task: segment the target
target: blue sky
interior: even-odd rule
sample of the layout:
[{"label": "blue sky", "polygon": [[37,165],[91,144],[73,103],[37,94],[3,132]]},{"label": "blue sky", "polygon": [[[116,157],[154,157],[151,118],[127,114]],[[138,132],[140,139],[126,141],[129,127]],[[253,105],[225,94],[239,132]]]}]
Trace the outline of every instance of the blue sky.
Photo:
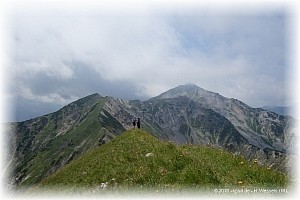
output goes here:
[{"label": "blue sky", "polygon": [[16,99],[21,98],[48,104],[64,105],[79,98],[96,92],[104,96],[108,95],[128,99],[146,99],[157,95],[173,87],[187,83],[194,83],[205,89],[219,93],[224,96],[241,100],[251,106],[256,107],[267,105],[281,105],[294,104],[290,91],[292,64],[289,59],[290,45],[290,11],[283,6],[272,6],[256,9],[248,9],[242,6],[233,8],[217,9],[213,7],[209,9],[202,5],[182,8],[178,7],[159,6],[154,8],[138,10],[128,8],[125,12],[118,10],[107,12],[101,6],[71,7],[65,8],[54,6],[43,6],[38,9],[33,6],[17,7],[11,10],[8,16],[10,60],[8,68],[8,73],[11,77],[7,84],[9,88],[7,94],[7,99]]}]

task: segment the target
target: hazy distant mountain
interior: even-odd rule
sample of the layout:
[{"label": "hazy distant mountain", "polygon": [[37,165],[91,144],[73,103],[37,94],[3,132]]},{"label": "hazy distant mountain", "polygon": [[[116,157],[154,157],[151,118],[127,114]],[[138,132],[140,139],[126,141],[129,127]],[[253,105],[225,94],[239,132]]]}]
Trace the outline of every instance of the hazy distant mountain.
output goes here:
[{"label": "hazy distant mountain", "polygon": [[289,115],[293,117],[296,117],[294,113],[295,113],[295,107],[293,106],[265,106],[263,107],[262,108],[262,109],[277,113],[277,114],[284,115]]},{"label": "hazy distant mountain", "polygon": [[58,110],[61,106],[61,105],[53,103],[48,103],[40,102],[28,99],[26,99],[20,96],[18,96],[15,100],[15,106],[12,111],[11,121],[19,121],[17,122],[24,121],[30,119],[47,114]]},{"label": "hazy distant mountain", "polygon": [[225,149],[243,155],[248,158],[258,157],[266,161],[274,155],[281,155],[280,159],[275,161],[278,165],[285,164],[286,153],[293,152],[295,147],[295,130],[293,125],[294,121],[291,117],[281,115],[261,109],[251,107],[238,100],[224,97],[217,93],[207,91],[195,85],[188,84],[176,87],[154,98],[145,101],[133,100],[124,100],[112,97],[103,97],[98,94],[94,94],[78,100],[53,113],[22,122],[8,124],[7,133],[9,137],[10,151],[9,157],[11,169],[10,174],[10,184],[17,186],[31,185],[39,182],[65,165],[90,150],[121,134],[127,129],[132,128],[131,121],[134,117],[140,117],[142,121],[142,128],[162,140],[172,141],[179,144],[203,144]]}]

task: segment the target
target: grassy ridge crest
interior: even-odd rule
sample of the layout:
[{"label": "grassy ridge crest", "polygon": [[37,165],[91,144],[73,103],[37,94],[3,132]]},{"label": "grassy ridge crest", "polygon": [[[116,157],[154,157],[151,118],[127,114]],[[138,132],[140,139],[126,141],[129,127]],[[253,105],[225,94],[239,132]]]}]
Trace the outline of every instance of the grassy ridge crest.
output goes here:
[{"label": "grassy ridge crest", "polygon": [[142,130],[132,129],[125,132],[107,144],[90,151],[79,158],[73,161],[40,183],[38,188],[45,188],[49,187],[62,188],[70,187],[91,188],[100,187],[104,186],[108,188],[130,188],[149,187],[172,188],[197,187],[201,188],[224,187],[263,187],[267,188],[272,187],[286,187],[288,183],[288,178],[283,174],[264,167],[260,166],[255,162],[250,162],[243,158],[221,150],[203,146],[187,145],[178,146],[170,142],[161,141]]}]

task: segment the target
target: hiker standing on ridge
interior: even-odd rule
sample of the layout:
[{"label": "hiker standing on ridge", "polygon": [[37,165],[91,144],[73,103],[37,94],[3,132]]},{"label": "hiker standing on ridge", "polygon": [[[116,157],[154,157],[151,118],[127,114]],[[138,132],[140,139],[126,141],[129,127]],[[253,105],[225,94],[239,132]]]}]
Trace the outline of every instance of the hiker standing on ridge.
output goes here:
[{"label": "hiker standing on ridge", "polygon": [[135,116],[133,120],[132,118],[132,123],[134,128],[135,128],[137,121]]},{"label": "hiker standing on ridge", "polygon": [[140,124],[141,122],[139,117],[137,120],[137,128],[140,129]]}]

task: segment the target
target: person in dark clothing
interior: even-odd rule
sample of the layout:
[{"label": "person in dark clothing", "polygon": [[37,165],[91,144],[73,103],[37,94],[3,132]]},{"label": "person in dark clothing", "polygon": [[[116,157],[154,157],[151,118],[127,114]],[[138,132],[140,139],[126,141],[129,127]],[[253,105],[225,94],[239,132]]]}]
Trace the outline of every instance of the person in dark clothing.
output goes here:
[{"label": "person in dark clothing", "polygon": [[139,117],[137,120],[137,128],[140,129],[140,126],[141,122]]},{"label": "person in dark clothing", "polygon": [[134,127],[135,128],[137,121],[135,117],[133,120],[132,118],[132,123]]}]

